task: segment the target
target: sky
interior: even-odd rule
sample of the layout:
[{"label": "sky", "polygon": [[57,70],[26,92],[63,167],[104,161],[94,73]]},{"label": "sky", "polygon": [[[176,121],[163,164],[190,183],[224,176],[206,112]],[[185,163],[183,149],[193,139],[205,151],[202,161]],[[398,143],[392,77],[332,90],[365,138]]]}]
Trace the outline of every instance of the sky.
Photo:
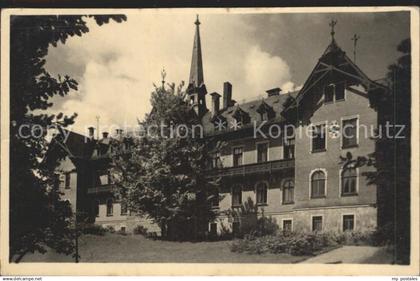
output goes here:
[{"label": "sky", "polygon": [[[279,87],[286,93],[301,87],[331,40],[329,21],[336,18],[335,35],[337,44],[353,59],[353,42],[351,38],[355,32],[358,36],[356,64],[373,80],[385,77],[387,66],[396,61],[399,55],[396,49],[400,41],[410,36],[409,14],[404,12],[381,13],[356,13],[236,14],[200,14],[200,32],[203,57],[204,79],[208,93],[217,92],[222,95],[224,82],[229,81],[233,86],[232,98],[239,102],[264,97],[266,90]],[[99,116],[100,131],[109,131],[112,135],[117,126],[135,126],[150,110],[150,95],[154,88],[153,83],[160,85],[162,68],[167,72],[166,82],[178,84],[188,79],[193,46],[195,13],[154,13],[144,10],[134,14],[128,14],[126,22],[118,23],[113,22],[99,27],[93,21],[88,20],[89,32],[81,37],[73,37],[65,43],[49,49],[46,68],[52,75],[67,74],[78,81],[80,88],[67,96],[52,99],[54,106],[49,110],[54,113],[62,112],[70,115],[77,111],[78,116],[72,130],[86,134],[88,126],[96,126],[96,116]]]}]

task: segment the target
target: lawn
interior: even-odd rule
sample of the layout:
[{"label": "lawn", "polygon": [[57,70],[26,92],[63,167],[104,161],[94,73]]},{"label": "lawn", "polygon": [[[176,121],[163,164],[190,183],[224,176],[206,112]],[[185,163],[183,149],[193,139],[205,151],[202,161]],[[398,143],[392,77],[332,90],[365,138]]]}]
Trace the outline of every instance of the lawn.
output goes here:
[{"label": "lawn", "polygon": [[[286,254],[275,254],[253,255],[234,253],[231,252],[229,247],[230,241],[202,242],[193,243],[191,242],[177,242],[153,240],[147,239],[140,235],[124,235],[106,233],[105,236],[85,235],[80,238],[79,247],[79,251],[81,258],[80,262],[167,262],[192,263],[196,262],[207,263],[295,263],[303,260],[309,257],[293,256]],[[38,253],[32,254],[28,254],[23,258],[22,262],[74,262],[71,256],[60,255],[51,250],[43,255]]]}]

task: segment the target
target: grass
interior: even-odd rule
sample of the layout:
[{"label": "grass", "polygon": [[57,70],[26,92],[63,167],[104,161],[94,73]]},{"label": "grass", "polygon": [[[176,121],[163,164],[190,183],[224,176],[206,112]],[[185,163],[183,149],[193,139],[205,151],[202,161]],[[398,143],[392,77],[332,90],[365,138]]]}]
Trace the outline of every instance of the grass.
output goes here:
[{"label": "grass", "polygon": [[[103,236],[85,235],[80,238],[79,245],[80,262],[139,262],[152,263],[157,262],[196,263],[297,263],[309,257],[299,257],[286,254],[276,254],[252,255],[235,253],[231,253],[229,245],[232,241],[198,242],[178,242],[154,240],[147,239],[140,235],[128,235],[126,236],[108,233]],[[23,258],[22,262],[75,262],[71,256],[61,255],[51,250],[43,255],[39,253],[32,254],[28,254]]]}]

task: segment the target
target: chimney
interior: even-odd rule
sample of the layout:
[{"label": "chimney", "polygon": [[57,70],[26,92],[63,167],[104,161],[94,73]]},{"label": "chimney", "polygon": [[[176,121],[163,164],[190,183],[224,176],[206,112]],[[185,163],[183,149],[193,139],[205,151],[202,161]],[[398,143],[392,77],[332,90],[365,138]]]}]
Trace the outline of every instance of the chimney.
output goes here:
[{"label": "chimney", "polygon": [[210,94],[212,97],[212,116],[213,116],[217,115],[220,109],[220,95],[217,93],[215,92]]},{"label": "chimney", "polygon": [[116,129],[116,134],[117,136],[121,136],[123,132],[123,130],[121,129]]},{"label": "chimney", "polygon": [[225,82],[223,88],[223,109],[227,109],[228,107],[232,105],[232,86],[229,82]]},{"label": "chimney", "polygon": [[104,139],[108,138],[109,133],[107,132],[103,132],[102,134]]},{"label": "chimney", "polygon": [[93,140],[94,138],[94,134],[95,128],[93,127],[89,127],[88,130],[89,138]]},{"label": "chimney", "polygon": [[279,96],[281,91],[282,90],[278,87],[276,88],[274,88],[266,91],[268,97],[275,96]]}]

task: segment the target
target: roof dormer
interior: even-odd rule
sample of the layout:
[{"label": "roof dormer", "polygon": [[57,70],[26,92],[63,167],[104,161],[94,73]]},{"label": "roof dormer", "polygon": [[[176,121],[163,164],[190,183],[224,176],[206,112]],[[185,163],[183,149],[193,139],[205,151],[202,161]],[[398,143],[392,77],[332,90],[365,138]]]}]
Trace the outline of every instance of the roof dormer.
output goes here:
[{"label": "roof dormer", "polygon": [[259,106],[258,106],[256,110],[260,115],[261,121],[267,121],[270,119],[274,118],[275,114],[275,113],[272,107],[269,105],[263,100],[262,100]]}]

